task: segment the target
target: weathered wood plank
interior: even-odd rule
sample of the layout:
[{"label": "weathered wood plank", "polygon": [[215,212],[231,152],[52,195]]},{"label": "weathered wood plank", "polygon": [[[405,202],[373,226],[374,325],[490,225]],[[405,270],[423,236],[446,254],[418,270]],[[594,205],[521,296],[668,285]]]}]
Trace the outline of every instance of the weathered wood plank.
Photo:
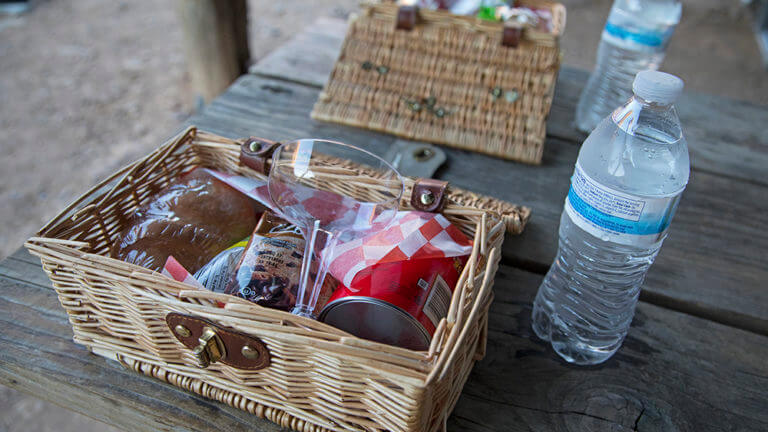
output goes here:
[{"label": "weathered wood plank", "polygon": [[[768,178],[765,174],[765,168],[768,164],[768,130],[764,126],[768,121],[768,111],[765,107],[715,96],[685,92],[677,104],[679,113],[690,148],[693,168],[768,185]],[[324,85],[338,55],[346,29],[346,23],[338,19],[322,18],[251,68],[251,73],[298,82],[317,87]],[[581,144],[585,136],[572,127],[576,103],[588,76],[588,71],[563,66],[559,75],[553,104],[547,124],[547,135]]]},{"label": "weathered wood plank", "polygon": [[[249,72],[271,77],[284,79],[312,86],[322,86],[328,77],[339,54],[347,27],[346,21],[336,18],[320,17],[316,21],[280,47],[270,53],[250,68]],[[287,71],[292,71],[288,76],[283,75]]]},{"label": "weathered wood plank", "polygon": [[602,365],[593,367],[573,367],[558,359],[547,343],[537,339],[530,328],[531,303],[541,276],[502,266],[496,277],[496,297],[492,306],[486,359],[475,366],[451,420],[451,429],[475,431],[540,430],[688,431],[763,430],[768,426],[768,364],[761,357],[768,353],[767,338],[660,308],[641,302],[624,345],[615,356]]},{"label": "weathered wood plank", "polygon": [[[541,277],[502,265],[496,279],[496,301],[492,305],[487,357],[475,367],[449,425],[449,430],[505,431],[544,430],[631,430],[636,425],[638,430],[761,430],[768,426],[768,413],[764,409],[768,394],[767,338],[641,303],[626,343],[613,359],[600,367],[576,368],[561,362],[546,344],[533,338],[529,326],[530,304]],[[0,270],[0,324],[5,329],[0,334],[0,382],[126,430],[137,431],[172,430],[198,431],[213,430],[241,430],[278,431],[278,426],[248,414],[129,371],[74,344],[68,322],[51,289],[4,278],[7,269],[30,274],[43,271],[31,263],[19,259],[3,261]]]},{"label": "weathered wood plank", "polygon": [[[723,321],[768,334],[768,291],[761,288],[768,277],[768,234],[761,225],[768,211],[764,187],[703,172],[695,172],[683,198],[669,237],[656,263],[650,272],[645,289],[660,299],[667,297],[712,308]],[[541,272],[549,266],[556,252],[559,217],[579,148],[562,140],[549,138],[542,166],[532,166],[504,161],[478,154],[445,148],[450,161],[437,173],[437,177],[467,189],[531,207],[534,215],[522,236],[510,238],[505,246],[504,257],[518,265],[527,264]],[[311,87],[252,76],[244,76],[200,115],[188,120],[204,129],[232,137],[258,135],[279,140],[311,136],[336,139],[363,147],[380,154],[385,154],[394,137],[361,129],[316,122],[309,119],[308,114],[319,90]]]},{"label": "weathered wood plank", "polygon": [[[0,276],[0,324],[3,328],[0,337],[0,383],[31,394],[127,431],[198,431],[221,430],[244,431],[279,431],[283,429],[274,424],[247,413],[187,392],[170,385],[130,371],[116,363],[91,354],[84,348],[72,342],[72,332],[65,314],[52,289],[20,283]],[[22,262],[4,263],[0,274]],[[44,275],[38,265],[37,273]]]},{"label": "weathered wood plank", "polygon": [[44,288],[51,288],[51,283],[47,276],[44,272],[32,271],[36,267],[40,267],[40,260],[36,257],[32,256],[26,249],[21,248],[4,260],[0,262],[0,274],[6,277],[23,283],[35,285]]}]

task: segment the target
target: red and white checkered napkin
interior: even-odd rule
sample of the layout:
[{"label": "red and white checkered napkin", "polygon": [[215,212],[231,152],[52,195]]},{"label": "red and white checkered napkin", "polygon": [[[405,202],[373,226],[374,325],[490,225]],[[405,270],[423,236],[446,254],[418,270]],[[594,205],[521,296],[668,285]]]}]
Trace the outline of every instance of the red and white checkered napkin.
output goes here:
[{"label": "red and white checkered napkin", "polygon": [[[440,214],[412,211],[400,211],[388,225],[379,231],[336,245],[329,270],[332,275],[349,287],[358,273],[362,270],[376,264],[415,259],[453,257],[471,254],[472,244],[470,239]],[[271,201],[266,182],[256,179],[222,173],[214,170],[204,169],[208,173],[280,214]],[[169,257],[163,272],[178,281],[188,282],[191,278],[196,286],[201,286],[176,260]],[[316,194],[304,196],[299,206],[325,205],[339,201],[323,197],[319,200]],[[347,212],[337,212],[333,219],[339,221],[347,220]]]},{"label": "red and white checkered napkin", "polygon": [[361,270],[377,264],[416,259],[451,257],[469,255],[472,249],[472,241],[442,215],[415,211],[400,211],[388,227],[374,234],[337,245],[334,251],[334,257],[330,266],[330,273],[348,287],[352,286],[355,277]]}]

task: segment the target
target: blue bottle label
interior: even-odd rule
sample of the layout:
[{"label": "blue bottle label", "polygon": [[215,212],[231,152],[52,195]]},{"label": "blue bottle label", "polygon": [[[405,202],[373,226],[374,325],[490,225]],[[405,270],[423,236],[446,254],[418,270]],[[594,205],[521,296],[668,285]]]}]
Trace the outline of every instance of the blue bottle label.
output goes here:
[{"label": "blue bottle label", "polygon": [[674,31],[674,26],[664,31],[644,30],[629,29],[625,27],[617,25],[607,21],[604,30],[605,33],[615,38],[640,45],[653,48],[665,46]]},{"label": "blue bottle label", "polygon": [[661,197],[642,197],[629,194],[609,188],[591,179],[577,162],[571,181],[571,186],[565,204],[565,210],[576,225],[593,235],[603,240],[628,245],[644,247],[653,245],[663,239],[677,207],[681,192],[674,195]]}]

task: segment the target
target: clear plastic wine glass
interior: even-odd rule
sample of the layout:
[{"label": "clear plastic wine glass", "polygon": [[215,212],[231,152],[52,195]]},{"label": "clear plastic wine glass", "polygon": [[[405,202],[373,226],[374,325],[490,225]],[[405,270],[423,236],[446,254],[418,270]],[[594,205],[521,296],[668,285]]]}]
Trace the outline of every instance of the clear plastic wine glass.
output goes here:
[{"label": "clear plastic wine glass", "polygon": [[[402,177],[390,164],[372,153],[356,147],[338,142],[315,139],[302,139],[282,144],[274,153],[268,181],[268,187],[271,199],[287,219],[301,229],[306,241],[295,306],[292,313],[314,319],[319,311],[315,310],[336,244],[353,240],[380,230],[387,226],[396,215],[404,187]],[[350,164],[345,160],[352,160],[358,164]]]}]

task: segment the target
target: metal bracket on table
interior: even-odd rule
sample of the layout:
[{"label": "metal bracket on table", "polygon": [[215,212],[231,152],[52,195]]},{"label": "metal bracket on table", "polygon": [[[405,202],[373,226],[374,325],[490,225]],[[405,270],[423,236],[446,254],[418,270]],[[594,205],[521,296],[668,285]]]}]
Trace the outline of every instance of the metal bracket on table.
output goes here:
[{"label": "metal bracket on table", "polygon": [[402,175],[407,176],[425,178],[431,178],[439,167],[448,159],[445,152],[438,147],[430,144],[397,139],[384,156],[384,159],[391,163]]}]

